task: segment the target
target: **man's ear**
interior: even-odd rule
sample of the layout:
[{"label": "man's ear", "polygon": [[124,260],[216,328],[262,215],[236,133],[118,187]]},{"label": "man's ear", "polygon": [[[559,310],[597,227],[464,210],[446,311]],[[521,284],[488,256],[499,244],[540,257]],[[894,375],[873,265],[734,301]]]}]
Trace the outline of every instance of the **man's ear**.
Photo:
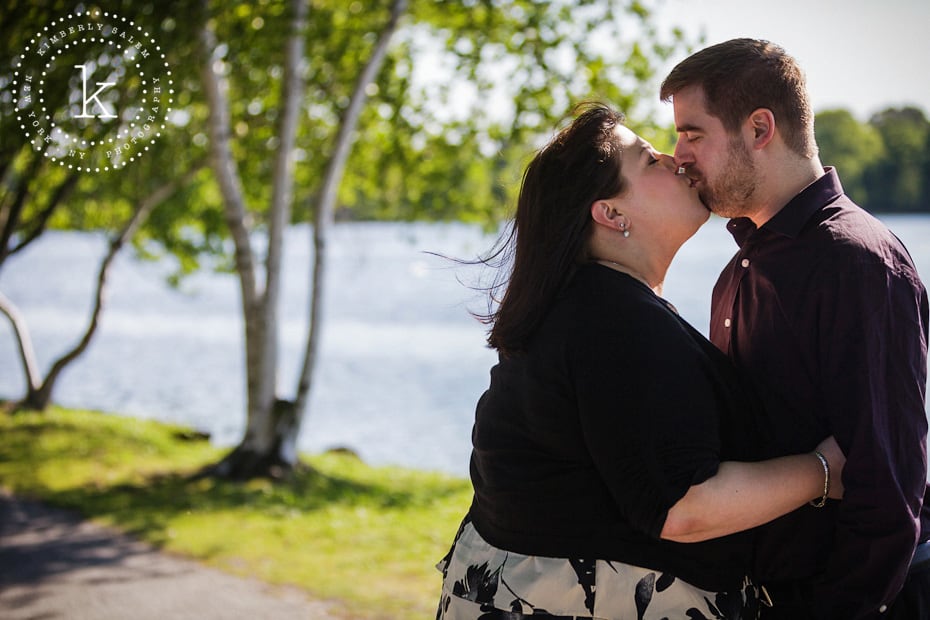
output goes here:
[{"label": "man's ear", "polygon": [[774,139],[776,127],[775,117],[771,110],[764,108],[758,108],[751,113],[747,120],[748,127],[751,132],[751,144],[753,148],[758,150],[764,148]]}]

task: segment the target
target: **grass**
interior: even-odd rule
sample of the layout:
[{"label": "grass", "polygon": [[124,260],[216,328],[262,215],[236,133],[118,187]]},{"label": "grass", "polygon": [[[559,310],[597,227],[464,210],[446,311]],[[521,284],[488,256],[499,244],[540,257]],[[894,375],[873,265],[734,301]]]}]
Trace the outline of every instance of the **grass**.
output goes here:
[{"label": "grass", "polygon": [[272,483],[266,480],[237,483],[192,477],[199,468],[217,461],[223,452],[204,441],[183,440],[180,427],[115,415],[52,408],[47,413],[0,414],[0,485],[13,493],[77,511],[98,522],[120,528],[167,551],[197,559],[221,569],[274,583],[295,585],[320,598],[341,600],[353,619],[433,619],[441,581],[434,565],[446,551],[472,497],[468,481],[440,474],[389,467],[369,467],[351,455],[330,453],[303,457],[310,468],[286,482]]}]

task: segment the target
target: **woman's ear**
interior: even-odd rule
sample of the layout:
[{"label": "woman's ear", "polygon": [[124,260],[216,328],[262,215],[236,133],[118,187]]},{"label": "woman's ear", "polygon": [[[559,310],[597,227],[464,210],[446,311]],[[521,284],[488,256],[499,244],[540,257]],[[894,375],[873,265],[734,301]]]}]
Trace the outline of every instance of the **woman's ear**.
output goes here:
[{"label": "woman's ear", "polygon": [[768,145],[773,139],[775,135],[776,125],[775,117],[771,110],[764,108],[758,108],[750,114],[747,121],[748,125],[751,130],[752,148],[759,150]]},{"label": "woman's ear", "polygon": [[612,228],[617,227],[614,219],[616,216],[616,210],[606,200],[598,200],[591,204],[591,215],[594,222]]},{"label": "woman's ear", "polygon": [[618,211],[616,206],[611,204],[605,200],[598,200],[593,203],[591,207],[591,215],[594,222],[613,230],[628,234],[629,223],[626,216]]}]

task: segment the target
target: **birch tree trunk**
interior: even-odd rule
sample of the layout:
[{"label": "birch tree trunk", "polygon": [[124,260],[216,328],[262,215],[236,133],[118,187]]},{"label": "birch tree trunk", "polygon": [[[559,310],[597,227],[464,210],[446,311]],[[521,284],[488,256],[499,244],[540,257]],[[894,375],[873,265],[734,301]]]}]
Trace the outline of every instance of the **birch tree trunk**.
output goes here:
[{"label": "birch tree trunk", "polygon": [[296,432],[293,403],[276,397],[278,342],[277,316],[279,307],[281,272],[285,228],[290,221],[294,176],[294,148],[304,85],[303,75],[304,41],[307,21],[308,3],[304,0],[293,0],[291,8],[292,14],[291,31],[286,43],[282,96],[283,108],[278,129],[279,142],[274,170],[272,201],[269,211],[268,246],[265,268],[264,291],[259,291],[256,279],[256,262],[249,238],[248,218],[240,177],[230,146],[230,119],[227,82],[214,65],[215,36],[207,23],[202,32],[205,61],[203,80],[210,110],[210,133],[214,170],[223,196],[226,218],[235,246],[235,265],[240,281],[246,336],[247,409],[246,433],[240,444],[212,470],[221,477],[244,478],[262,475],[281,476],[296,465]]},{"label": "birch tree trunk", "polygon": [[314,218],[313,236],[314,250],[313,257],[312,292],[309,316],[309,328],[303,364],[298,383],[294,406],[297,413],[297,424],[298,430],[305,414],[312,385],[313,372],[317,362],[322,309],[324,298],[326,264],[327,260],[326,247],[330,229],[333,223],[338,191],[352,146],[352,138],[357,126],[359,117],[367,99],[366,87],[374,81],[384,62],[390,41],[396,31],[400,20],[407,8],[408,0],[395,0],[392,5],[390,19],[380,34],[376,44],[354,87],[350,102],[343,115],[335,143],[335,148],[326,169]]},{"label": "birch tree trunk", "polygon": [[[228,97],[228,85],[224,76],[219,73],[216,64],[221,61],[215,59],[216,37],[207,21],[201,32],[201,41],[204,57],[202,80],[210,113],[208,125],[211,147],[211,165],[223,199],[225,219],[234,244],[234,265],[239,280],[242,309],[245,326],[245,339],[247,382],[247,409],[249,418],[259,415],[262,407],[268,405],[270,398],[266,387],[261,385],[262,351],[262,336],[260,326],[263,315],[261,307],[262,301],[258,289],[255,260],[247,225],[247,213],[240,175],[231,151],[230,138],[231,124]],[[204,1],[205,8],[210,4]]]},{"label": "birch tree trunk", "polygon": [[291,32],[287,41],[282,95],[283,109],[278,130],[279,146],[277,151],[269,223],[268,253],[265,266],[265,290],[260,292],[256,283],[254,254],[251,248],[241,181],[230,147],[230,116],[226,80],[214,64],[215,36],[208,23],[201,32],[205,57],[203,80],[209,108],[213,166],[224,201],[227,222],[236,248],[235,265],[240,277],[246,333],[246,362],[248,401],[246,432],[239,445],[209,471],[215,475],[239,479],[260,476],[281,477],[298,465],[297,440],[310,391],[312,374],[317,359],[326,259],[326,242],[333,217],[338,190],[352,145],[352,137],[366,99],[366,87],[374,81],[385,59],[389,43],[409,0],[396,0],[392,6],[391,15],[358,79],[338,131],[334,151],[326,169],[314,222],[314,261],[307,346],[294,401],[276,397],[277,341],[277,319],[284,231],[290,220],[294,177],[293,153],[304,86],[303,74],[304,46],[308,4],[305,0],[293,0]]}]

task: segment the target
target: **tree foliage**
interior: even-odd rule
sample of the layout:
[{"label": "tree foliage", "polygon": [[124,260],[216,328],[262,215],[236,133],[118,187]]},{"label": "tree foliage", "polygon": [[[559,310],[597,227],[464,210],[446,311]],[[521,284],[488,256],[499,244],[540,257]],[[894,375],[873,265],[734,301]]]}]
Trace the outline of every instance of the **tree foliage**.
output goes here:
[{"label": "tree foliage", "polygon": [[[527,154],[579,100],[591,98],[607,101],[628,113],[637,129],[651,130],[651,118],[637,118],[637,107],[657,63],[687,47],[681,31],[657,32],[645,2],[490,0],[416,0],[412,4],[382,71],[368,89],[369,97],[339,195],[336,216],[340,219],[459,219],[492,223],[508,214]],[[206,108],[196,64],[196,31],[205,17],[199,3],[188,0],[149,1],[117,0],[73,5],[59,0],[9,0],[0,11],[0,34],[5,38],[0,64],[0,131],[4,137],[0,150],[3,200],[13,200],[17,183],[31,186],[18,225],[10,229],[11,249],[46,226],[83,230],[116,228],[131,211],[131,205],[207,157]],[[154,32],[174,72],[176,90],[173,122],[152,151],[117,174],[82,175],[42,163],[26,147],[12,112],[11,65],[36,31],[69,12],[96,6],[129,18]],[[284,0],[259,0],[255,2],[225,2],[214,5],[221,66],[230,79],[235,154],[248,181],[246,200],[259,227],[269,198],[274,148],[283,64],[280,43],[286,35],[287,13]],[[304,75],[307,86],[297,138],[294,221],[310,221],[319,183],[356,75],[390,9],[389,1],[314,0],[309,6]],[[195,269],[204,251],[229,258],[219,193],[206,171],[153,212],[133,241],[147,255],[173,254],[182,273]],[[44,209],[60,195],[69,197],[66,208],[54,210],[46,221]]]},{"label": "tree foliage", "polygon": [[[197,92],[196,73],[186,60],[191,53],[196,15],[190,15],[189,3],[182,0],[149,1],[119,0],[98,4],[76,4],[54,0],[9,0],[0,11],[0,36],[5,44],[0,53],[0,183],[0,261],[27,246],[47,228],[115,231],[124,225],[138,203],[191,170],[202,166],[206,149],[192,140],[187,128],[196,124],[197,105],[190,105]],[[164,131],[135,162],[107,173],[78,171],[49,160],[22,132],[15,107],[20,85],[13,85],[15,65],[22,62],[33,72],[41,70],[42,57],[23,52],[56,20],[65,25],[94,23],[92,17],[71,18],[67,17],[97,9],[127,17],[151,34],[165,55],[164,63],[171,67],[175,90],[174,110]],[[182,256],[186,238],[188,245],[196,237],[176,230],[183,225],[175,218],[165,218],[172,213],[196,213],[198,201],[192,200],[194,189],[207,177],[203,176],[180,190],[156,211],[135,240],[142,245],[155,229],[174,230],[174,234],[157,235],[169,252],[177,248]],[[51,110],[66,111],[74,102],[74,83],[49,78],[45,94],[46,106]],[[122,70],[102,44],[98,50],[88,45],[80,48],[83,57],[102,67],[108,61],[116,72]],[[134,85],[129,79],[116,81],[121,96]],[[103,138],[112,137],[113,128],[105,128]],[[221,236],[220,226],[213,226],[213,234]],[[197,242],[197,250],[205,249],[203,242]],[[58,62],[67,69],[66,57]],[[106,73],[94,76],[100,81]],[[96,126],[88,124],[88,132]]]},{"label": "tree foliage", "polygon": [[[144,17],[145,27],[112,16],[113,7],[130,9],[117,3],[105,9],[84,6],[66,7],[58,1],[24,2],[13,0],[4,4],[0,18],[0,36],[6,44],[0,56],[0,230],[0,268],[7,264],[7,259],[26,248],[50,227],[106,230],[110,240],[98,270],[94,297],[86,328],[44,374],[37,366],[26,319],[13,301],[0,292],[0,310],[11,322],[27,386],[17,406],[43,409],[49,404],[55,384],[62,371],[86,350],[97,329],[103,309],[109,268],[117,254],[155,208],[190,183],[204,164],[194,159],[170,157],[181,136],[169,112],[171,83],[169,64],[148,31],[153,22],[169,33],[176,22],[170,17],[178,2],[136,3],[134,14]],[[90,117],[88,113],[87,84],[104,87],[94,92]]]},{"label": "tree foliage", "polygon": [[914,107],[886,109],[872,116],[867,123],[858,122],[848,110],[827,110],[816,115],[816,133],[823,163],[837,167],[847,193],[858,203],[871,212],[930,213],[930,123],[922,110]]}]

